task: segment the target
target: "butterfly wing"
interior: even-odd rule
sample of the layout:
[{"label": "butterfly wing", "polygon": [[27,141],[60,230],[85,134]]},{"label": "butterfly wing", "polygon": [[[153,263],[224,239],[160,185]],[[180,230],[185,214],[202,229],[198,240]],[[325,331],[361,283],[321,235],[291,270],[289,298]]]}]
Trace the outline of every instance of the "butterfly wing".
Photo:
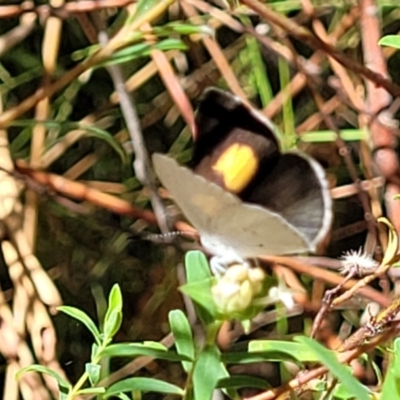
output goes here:
[{"label": "butterfly wing", "polygon": [[180,166],[176,161],[169,157],[159,154],[154,154],[152,158],[156,173],[164,187],[168,190],[175,202],[180,208],[186,217],[199,232],[208,232],[212,224],[213,219],[222,212],[225,207],[231,207],[240,202],[239,199],[233,196],[225,199],[225,205],[218,200],[224,190],[216,185],[209,182],[204,178],[195,174],[187,168]]},{"label": "butterfly wing", "polygon": [[329,190],[324,171],[318,163],[306,155],[297,153],[284,153],[272,170],[260,173],[261,179],[249,191],[242,196],[243,200],[252,203],[261,204],[270,210],[279,214],[292,226],[302,233],[312,245],[310,249],[315,250],[315,246],[325,237],[332,221],[332,203]]},{"label": "butterfly wing", "polygon": [[[305,236],[278,214],[259,206],[247,203],[240,202],[233,206],[224,208],[223,212],[216,216],[213,222],[213,228],[211,233],[202,238],[202,244],[206,239],[207,243],[216,241],[223,248],[232,248],[239,255],[243,258],[256,257],[262,255],[280,255],[300,253],[313,250],[311,243],[308,242]],[[220,201],[224,203],[226,198],[232,196],[229,192],[221,193]]]},{"label": "butterfly wing", "polygon": [[196,169],[199,163],[204,162],[204,159],[208,157],[213,158],[215,153],[220,153],[228,144],[229,140],[246,141],[251,145],[254,141],[255,150],[258,150],[261,141],[263,149],[261,153],[263,157],[271,157],[276,156],[279,152],[279,144],[275,133],[275,129],[271,121],[260,113],[244,104],[241,99],[232,94],[213,87],[210,87],[205,90],[201,98],[196,115],[196,120],[197,134],[193,152],[193,157],[191,166]]},{"label": "butterfly wing", "polygon": [[215,184],[194,173],[190,170],[177,164],[173,159],[156,153],[153,157],[153,163],[158,176],[184,214],[199,232],[202,239],[207,244],[207,248],[231,249],[241,257],[254,257],[265,254],[288,254],[310,250],[310,245],[307,241],[306,237],[277,214],[258,206],[241,202],[239,198],[224,190]]}]

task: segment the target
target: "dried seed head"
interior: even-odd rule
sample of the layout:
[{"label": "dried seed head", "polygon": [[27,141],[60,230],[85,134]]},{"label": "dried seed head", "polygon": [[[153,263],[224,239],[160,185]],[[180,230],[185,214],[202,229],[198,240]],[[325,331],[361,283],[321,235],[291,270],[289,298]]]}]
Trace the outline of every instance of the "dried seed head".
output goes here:
[{"label": "dried seed head", "polygon": [[358,251],[352,250],[346,252],[341,258],[341,273],[345,275],[352,273],[356,275],[361,276],[367,275],[373,273],[378,266],[378,262],[373,259],[369,254],[363,253],[361,247]]}]

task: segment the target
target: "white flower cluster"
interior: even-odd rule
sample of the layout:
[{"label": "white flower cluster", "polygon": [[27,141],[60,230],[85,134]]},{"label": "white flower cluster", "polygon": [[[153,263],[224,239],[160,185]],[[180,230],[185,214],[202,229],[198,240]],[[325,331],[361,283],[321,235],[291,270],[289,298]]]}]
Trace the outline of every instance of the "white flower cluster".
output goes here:
[{"label": "white flower cluster", "polygon": [[248,308],[256,296],[260,294],[263,286],[263,282],[266,276],[265,272],[260,267],[251,268],[246,264],[237,264],[228,268],[223,276],[217,280],[216,284],[212,287],[212,292],[215,304],[222,313],[230,314],[231,313],[240,312]]}]

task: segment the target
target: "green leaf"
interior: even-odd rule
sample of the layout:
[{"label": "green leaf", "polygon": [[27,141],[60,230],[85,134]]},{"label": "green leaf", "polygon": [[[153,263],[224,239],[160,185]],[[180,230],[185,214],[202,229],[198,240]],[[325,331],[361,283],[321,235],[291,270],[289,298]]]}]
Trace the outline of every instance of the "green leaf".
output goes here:
[{"label": "green leaf", "polygon": [[108,308],[104,320],[104,333],[106,338],[110,339],[117,333],[120,328],[122,321],[122,309],[123,303],[121,291],[118,284],[115,284],[112,288],[110,292],[108,304]]},{"label": "green leaf", "polygon": [[398,35],[388,35],[383,37],[379,40],[378,44],[382,46],[389,46],[398,49],[400,49],[400,36]]},{"label": "green leaf", "polygon": [[[294,117],[293,100],[291,96],[286,96],[283,103],[282,110],[282,119],[283,125],[281,129],[281,133],[280,137],[283,149],[287,150],[291,148],[293,144],[292,139],[293,135],[295,132],[295,124]],[[285,90],[289,85],[291,80],[290,75],[289,63],[282,57],[278,57],[278,66],[281,90]]]},{"label": "green leaf", "polygon": [[400,339],[396,338],[393,343],[393,352],[386,375],[384,380],[380,399],[383,400],[400,399]]},{"label": "green leaf", "polygon": [[110,292],[109,297],[108,307],[110,310],[114,310],[121,311],[123,306],[123,300],[121,290],[118,284],[114,284]]},{"label": "green leaf", "polygon": [[105,320],[104,327],[104,334],[106,339],[111,339],[117,333],[120,328],[122,321],[122,312],[120,311],[113,310],[107,317]]},{"label": "green leaf", "polygon": [[[171,330],[175,339],[175,345],[177,349],[177,353],[185,356],[192,360],[195,356],[195,350],[194,346],[192,333],[190,325],[188,320],[185,314],[180,310],[174,310],[169,313],[169,322]],[[185,371],[189,373],[192,368],[192,362],[188,362],[184,361],[182,364]]]},{"label": "green leaf", "polygon": [[216,318],[216,312],[217,312],[211,292],[213,280],[207,260],[204,254],[199,251],[190,251],[186,253],[185,260],[185,267],[187,280],[187,284],[180,287],[179,290],[188,295],[195,303],[196,314],[205,325],[209,325],[213,323]]},{"label": "green leaf", "polygon": [[[302,133],[299,138],[302,142],[311,143],[335,142],[337,139],[337,133],[333,131],[329,130],[321,130],[319,131],[311,131]],[[345,141],[356,141],[367,140],[370,134],[364,129],[344,129],[340,131],[340,138]]]},{"label": "green leaf", "polygon": [[[334,399],[349,400],[354,400],[354,395],[349,392],[346,387],[339,382],[339,383],[336,384],[333,391]],[[326,390],[326,388],[323,389]]]},{"label": "green leaf", "polygon": [[168,38],[157,43],[150,49],[153,50],[155,49],[163,51],[176,50],[186,51],[188,48],[185,43],[181,40],[180,39],[176,39]]},{"label": "green leaf", "polygon": [[195,364],[193,371],[193,380],[194,400],[210,400],[219,380],[229,376],[226,370],[220,360],[220,353],[216,346],[207,346],[200,354]]},{"label": "green leaf", "polygon": [[220,388],[230,389],[232,388],[236,389],[243,388],[256,388],[264,390],[270,387],[270,384],[265,380],[257,377],[245,375],[236,375],[224,378],[219,381],[217,387]]},{"label": "green leaf", "polygon": [[108,387],[104,396],[106,398],[117,395],[122,392],[140,391],[143,392],[152,392],[172,394],[182,396],[184,395],[184,391],[182,389],[175,385],[155,379],[151,378],[141,378],[135,377],[122,380]]},{"label": "green leaf", "polygon": [[78,124],[79,128],[83,129],[87,132],[86,137],[94,137],[98,139],[102,140],[108,144],[120,157],[122,162],[126,164],[128,161],[128,157],[124,149],[121,144],[115,138],[115,137],[106,131],[97,127],[83,124]]},{"label": "green leaf", "polygon": [[66,306],[60,306],[56,309],[76,319],[86,326],[90,332],[91,332],[95,339],[98,344],[100,344],[101,343],[101,339],[100,335],[101,335],[98,329],[91,318],[85,313],[82,311],[74,307]]},{"label": "green leaf", "polygon": [[106,60],[100,63],[96,64],[97,67],[101,67],[124,63],[143,57],[146,57],[150,55],[151,51],[156,50],[166,51],[171,50],[179,50],[183,51],[187,50],[187,47],[183,41],[179,39],[171,39],[169,38],[152,45],[145,43],[137,43],[133,45],[127,47],[122,50],[116,52],[112,55]]},{"label": "green leaf", "polygon": [[317,342],[307,337],[301,337],[296,337],[295,340],[309,347],[310,350],[314,352],[319,359],[319,362],[326,366],[329,370],[350,393],[358,400],[370,400],[369,390],[356,379],[345,365],[343,365],[338,361],[334,352],[327,349]]},{"label": "green leaf", "polygon": [[113,344],[106,347],[102,352],[102,356],[111,357],[126,357],[147,356],[158,359],[162,359],[172,361],[191,361],[189,358],[183,355],[179,355],[174,352],[165,350],[159,350],[154,348],[150,346],[146,346],[141,344],[125,343],[120,343],[118,344]]},{"label": "green leaf", "polygon": [[186,253],[185,258],[185,267],[187,279],[188,283],[206,280],[212,277],[207,259],[205,255],[200,251],[196,250],[194,251],[190,251]]},{"label": "green leaf", "polygon": [[164,351],[168,351],[168,349],[166,346],[159,342],[151,341],[143,341],[142,345],[153,349]]},{"label": "green leaf", "polygon": [[274,351],[270,351],[262,352],[230,352],[224,353],[220,356],[224,364],[244,364],[269,361],[270,362],[274,362],[291,361],[295,363],[298,361],[293,354],[286,354],[281,351]]},{"label": "green leaf", "polygon": [[65,399],[67,394],[71,391],[72,387],[64,378],[52,369],[38,364],[34,364],[26,367],[18,371],[16,375],[16,379],[20,379],[21,375],[28,372],[37,372],[41,373],[46,374],[56,379],[60,392],[60,399]]},{"label": "green leaf", "polygon": [[92,386],[95,386],[99,381],[100,380],[101,366],[97,364],[90,363],[86,363],[85,366],[85,370],[89,377],[89,380]]},{"label": "green leaf", "polygon": [[179,290],[184,293],[188,296],[195,302],[196,312],[200,319],[207,325],[214,322],[217,317],[217,311],[212,294],[211,290],[213,282],[215,281],[211,278],[206,280],[195,282],[188,283],[180,287],[179,286]]},{"label": "green leaf", "polygon": [[212,28],[207,25],[196,25],[179,22],[173,22],[157,27],[153,27],[153,33],[158,36],[158,35],[169,36],[173,33],[178,33],[182,35],[201,34],[205,34],[211,37],[215,37],[215,32]]},{"label": "green leaf", "polygon": [[134,20],[138,19],[139,18],[145,14],[158,3],[159,0],[139,0],[137,3],[135,17],[134,15]]},{"label": "green leaf", "polygon": [[270,353],[287,354],[290,358],[294,358],[301,362],[318,362],[319,360],[318,356],[316,355],[314,351],[310,350],[308,346],[301,343],[289,342],[290,341],[268,340],[254,340],[249,343],[248,350],[251,353],[265,353],[267,356],[269,352]]},{"label": "green leaf", "polygon": [[99,346],[95,343],[92,344],[91,355],[91,360],[94,360],[97,355],[98,349],[99,351]]},{"label": "green leaf", "polygon": [[[270,82],[268,76],[267,66],[263,59],[260,48],[261,46],[255,38],[249,35],[246,39],[246,43],[248,52],[249,63],[251,63],[251,74],[254,78],[256,89],[259,95],[261,102],[263,108],[267,106],[271,101],[273,97],[273,94]],[[249,17],[241,14],[240,18],[241,22],[247,27],[253,28],[253,25]]]},{"label": "green leaf", "polygon": [[116,52],[112,55],[105,61],[96,65],[101,66],[107,66],[130,61],[137,58],[148,56],[151,50],[151,45],[147,43],[143,42],[141,43],[136,43],[132,45],[128,46],[121,50]]}]

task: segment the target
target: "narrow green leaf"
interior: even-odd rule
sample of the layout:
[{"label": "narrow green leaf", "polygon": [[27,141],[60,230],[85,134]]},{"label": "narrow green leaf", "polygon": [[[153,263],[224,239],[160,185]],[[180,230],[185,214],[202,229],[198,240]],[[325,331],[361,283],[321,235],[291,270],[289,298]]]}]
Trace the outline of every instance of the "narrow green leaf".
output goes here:
[{"label": "narrow green leaf", "polygon": [[115,138],[115,137],[106,131],[97,127],[83,124],[77,125],[82,129],[83,129],[87,132],[86,136],[93,137],[102,140],[108,144],[119,156],[123,163],[127,163],[128,159],[127,155],[124,149],[121,144]]},{"label": "narrow green leaf", "polygon": [[18,134],[11,143],[11,152],[13,156],[19,151],[23,150],[28,144],[31,139],[32,135],[32,129],[28,128],[26,128],[19,132]]},{"label": "narrow green leaf", "polygon": [[210,26],[206,25],[196,25],[179,22],[174,22],[166,24],[160,27],[153,27],[153,31],[156,35],[165,33],[165,35],[171,35],[171,33],[178,33],[182,35],[201,34],[205,34],[211,37],[215,37],[215,32]]},{"label": "narrow green leaf", "polygon": [[135,377],[122,380],[108,387],[104,396],[106,398],[117,395],[122,392],[140,391],[143,392],[152,392],[172,394],[182,396],[184,395],[184,391],[177,386],[166,382],[151,378],[142,378]]},{"label": "narrow green leaf", "polygon": [[370,400],[369,390],[354,377],[346,366],[341,364],[337,359],[335,353],[327,349],[317,342],[307,337],[295,337],[295,340],[309,347],[309,349],[315,353],[321,363],[326,366],[329,370],[350,393],[358,400]]},{"label": "narrow green leaf", "polygon": [[127,47],[122,50],[116,52],[106,60],[96,64],[97,67],[101,67],[124,63],[143,57],[146,57],[150,55],[151,51],[156,50],[166,51],[171,50],[179,50],[183,51],[187,50],[187,46],[182,40],[178,39],[171,39],[169,38],[156,43],[154,45],[150,45],[146,43],[138,43]]},{"label": "narrow green leaf", "polygon": [[[320,131],[313,131],[305,132],[300,134],[299,139],[303,142],[311,143],[330,142],[335,142],[337,138],[337,133],[333,131],[329,130],[322,130]],[[356,141],[367,140],[369,136],[369,132],[364,129],[344,129],[340,131],[340,138],[345,141]]]},{"label": "narrow green leaf", "polygon": [[397,49],[400,49],[400,36],[398,35],[388,35],[383,37],[379,40],[378,44],[382,46],[388,46],[393,47]]},{"label": "narrow green leaf", "polygon": [[134,20],[138,19],[139,18],[145,14],[158,3],[159,0],[139,0],[137,3],[135,17],[134,15]]},{"label": "narrow green leaf", "polygon": [[99,381],[100,380],[101,366],[97,364],[90,363],[86,363],[85,366],[85,370],[87,373],[89,377],[89,380],[92,386],[95,386]]},{"label": "narrow green leaf", "polygon": [[393,341],[393,351],[388,369],[384,380],[380,399],[385,400],[400,399],[400,339],[398,338]]},{"label": "narrow green leaf", "polygon": [[111,65],[116,63],[116,62],[120,63],[124,62],[129,61],[135,58],[145,56],[149,54],[151,47],[148,43],[143,42],[141,43],[136,43],[132,45],[126,47],[116,52],[101,65]]},{"label": "narrow green leaf", "polygon": [[[174,310],[169,313],[169,320],[170,328],[174,336],[175,340],[175,345],[177,349],[177,353],[185,356],[189,358],[189,359],[193,359],[195,355],[195,350],[194,346],[192,333],[190,325],[188,320],[185,314],[180,310]],[[193,363],[185,361],[181,363],[184,369],[188,373],[191,371]]]},{"label": "narrow green leaf", "polygon": [[[271,101],[273,97],[273,94],[270,82],[269,82],[267,70],[267,66],[262,57],[259,44],[257,40],[253,37],[249,35],[246,39],[246,43],[248,51],[249,57],[248,55],[251,65],[251,73],[254,78],[256,89],[260,97],[262,108],[266,107]],[[253,27],[252,23],[249,17],[242,15],[240,18],[243,24],[249,27]]]},{"label": "narrow green leaf", "polygon": [[315,352],[309,349],[309,347],[301,343],[291,342],[287,341],[271,340],[254,340],[249,343],[248,350],[251,353],[263,353],[267,354],[270,353],[287,354],[291,358],[293,357],[297,360],[301,362],[315,362],[319,361],[319,359]]},{"label": "narrow green leaf", "polygon": [[156,349],[154,350],[168,351],[168,349],[166,346],[159,342],[151,341],[142,341],[144,342],[140,344],[149,348]]},{"label": "narrow green leaf", "polygon": [[121,311],[123,306],[123,300],[121,290],[118,284],[114,284],[110,292],[109,297],[108,307],[110,310],[114,310]]},{"label": "narrow green leaf", "polygon": [[229,376],[225,368],[220,360],[220,353],[216,346],[207,346],[200,354],[195,364],[193,372],[193,380],[194,400],[210,400],[214,390],[217,386],[219,380]]},{"label": "narrow green leaf", "polygon": [[152,347],[141,345],[143,344],[123,343],[113,344],[106,347],[102,352],[102,356],[111,357],[126,357],[147,356],[152,357],[157,359],[161,359],[180,362],[181,361],[191,361],[189,358],[183,355],[179,355],[175,352],[163,350],[159,350]]},{"label": "narrow green leaf", "polygon": [[[274,362],[291,361],[295,363],[298,361],[293,354],[287,353],[277,350],[270,350],[263,352],[230,352],[224,353],[220,356],[224,364],[244,364],[260,362]],[[315,356],[312,357],[315,358]]]},{"label": "narrow green leaf", "polygon": [[280,83],[281,90],[288,95],[284,97],[284,101],[282,109],[282,117],[283,125],[281,130],[282,136],[282,148],[286,150],[291,148],[293,144],[292,141],[295,131],[295,126],[294,113],[291,93],[287,91],[291,80],[290,75],[289,65],[287,61],[280,56],[278,59],[278,64]]},{"label": "narrow green leaf", "polygon": [[111,339],[118,331],[121,325],[122,321],[122,309],[123,303],[122,294],[119,285],[115,284],[112,288],[110,292],[108,302],[108,307],[104,319],[104,334],[107,339]]},{"label": "narrow green leaf", "polygon": [[187,45],[181,40],[179,39],[174,39],[171,38],[160,41],[153,46],[151,50],[155,49],[163,51],[175,50],[179,50],[184,51],[188,49]]},{"label": "narrow green leaf", "polygon": [[92,344],[91,355],[91,360],[94,360],[97,355],[97,354],[99,347],[96,343],[94,343]]},{"label": "narrow green leaf", "polygon": [[120,328],[122,321],[122,312],[120,311],[114,310],[109,314],[107,314],[104,323],[104,335],[106,339],[112,339],[116,333],[117,333]]},{"label": "narrow green leaf", "polygon": [[55,371],[54,370],[44,366],[38,364],[34,364],[26,367],[18,371],[16,375],[16,379],[20,379],[21,375],[28,372],[36,372],[46,374],[56,379],[58,386],[60,390],[60,395],[64,395],[68,394],[71,390],[72,388],[70,384],[60,375]]},{"label": "narrow green leaf", "polygon": [[270,384],[265,380],[257,377],[244,375],[236,375],[224,378],[219,381],[217,387],[220,388],[230,389],[232,388],[236,389],[243,388],[256,388],[264,390],[270,387]]},{"label": "narrow green leaf", "polygon": [[98,329],[91,318],[85,313],[82,311],[74,307],[66,306],[60,306],[56,308],[62,312],[76,319],[86,326],[90,332],[91,332],[95,339],[98,344],[102,343],[101,342],[100,333]]}]

